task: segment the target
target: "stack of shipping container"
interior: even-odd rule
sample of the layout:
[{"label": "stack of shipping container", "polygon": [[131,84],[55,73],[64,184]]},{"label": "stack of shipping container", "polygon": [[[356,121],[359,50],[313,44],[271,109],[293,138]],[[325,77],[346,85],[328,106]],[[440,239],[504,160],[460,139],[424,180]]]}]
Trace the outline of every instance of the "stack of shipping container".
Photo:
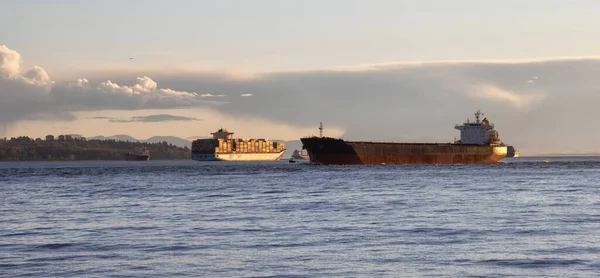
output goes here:
[{"label": "stack of shipping container", "polygon": [[218,139],[199,139],[192,142],[192,153],[203,154],[243,153],[278,153],[284,151],[284,143],[280,142],[273,142],[267,139],[234,139],[230,140]]}]

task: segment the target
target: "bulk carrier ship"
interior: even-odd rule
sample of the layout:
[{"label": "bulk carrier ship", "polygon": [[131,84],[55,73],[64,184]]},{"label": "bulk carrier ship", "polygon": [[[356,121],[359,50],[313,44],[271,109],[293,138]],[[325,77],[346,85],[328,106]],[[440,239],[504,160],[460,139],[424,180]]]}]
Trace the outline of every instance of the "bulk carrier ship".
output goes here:
[{"label": "bulk carrier ship", "polygon": [[270,161],[279,160],[285,151],[284,143],[280,142],[274,142],[267,139],[234,139],[233,136],[234,133],[222,128],[216,132],[210,134],[214,137],[211,139],[199,139],[192,142],[192,151],[191,159],[198,161]]},{"label": "bulk carrier ship", "polygon": [[500,141],[498,133],[486,118],[480,121],[481,111],[475,112],[475,123],[468,120],[461,125],[455,125],[455,129],[460,130],[461,135],[459,140],[452,143],[407,143],[346,141],[342,139],[323,137],[323,125],[319,126],[320,136],[301,138],[303,149],[307,150],[311,162],[315,163],[339,165],[350,164],[461,164],[484,163],[494,163],[507,156],[507,146]]}]

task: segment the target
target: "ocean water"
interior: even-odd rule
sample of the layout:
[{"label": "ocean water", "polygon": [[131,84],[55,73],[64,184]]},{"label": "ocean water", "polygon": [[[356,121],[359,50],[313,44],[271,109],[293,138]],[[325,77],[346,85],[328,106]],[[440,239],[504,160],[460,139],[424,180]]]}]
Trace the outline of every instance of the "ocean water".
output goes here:
[{"label": "ocean water", "polygon": [[235,163],[176,161],[120,162],[44,162],[0,163],[0,276],[7,277],[417,277],[425,276],[462,277],[526,276],[561,277],[591,277],[600,274],[600,157],[526,158],[522,156],[491,165],[427,165],[317,166],[304,163],[272,162]]}]

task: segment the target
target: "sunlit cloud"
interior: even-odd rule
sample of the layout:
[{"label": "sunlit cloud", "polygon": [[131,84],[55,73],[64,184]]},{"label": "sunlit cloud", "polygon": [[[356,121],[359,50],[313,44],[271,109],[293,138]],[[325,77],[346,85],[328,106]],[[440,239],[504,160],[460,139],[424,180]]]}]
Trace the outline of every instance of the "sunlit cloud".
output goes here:
[{"label": "sunlit cloud", "polygon": [[488,84],[484,84],[475,86],[474,85],[473,96],[485,98],[494,101],[502,101],[507,102],[518,108],[527,108],[531,104],[535,102],[539,102],[543,100],[546,96],[543,94],[538,93],[524,94],[518,94],[514,92],[508,91],[493,85]]}]

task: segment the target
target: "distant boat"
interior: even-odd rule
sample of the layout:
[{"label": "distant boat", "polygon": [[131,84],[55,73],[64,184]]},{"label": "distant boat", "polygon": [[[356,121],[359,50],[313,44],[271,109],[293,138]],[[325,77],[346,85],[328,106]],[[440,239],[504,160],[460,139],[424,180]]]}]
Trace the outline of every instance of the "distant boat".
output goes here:
[{"label": "distant boat", "polygon": [[289,162],[291,163],[295,163],[296,161],[294,157],[290,157]]},{"label": "distant boat", "polygon": [[149,160],[150,156],[149,151],[147,150],[143,150],[137,153],[128,153],[124,154],[124,160],[129,161],[145,161]]},{"label": "distant boat", "polygon": [[309,158],[309,156],[304,154],[301,153],[303,152],[296,150],[298,149],[295,149],[291,157],[295,159],[304,159],[308,160]]}]

